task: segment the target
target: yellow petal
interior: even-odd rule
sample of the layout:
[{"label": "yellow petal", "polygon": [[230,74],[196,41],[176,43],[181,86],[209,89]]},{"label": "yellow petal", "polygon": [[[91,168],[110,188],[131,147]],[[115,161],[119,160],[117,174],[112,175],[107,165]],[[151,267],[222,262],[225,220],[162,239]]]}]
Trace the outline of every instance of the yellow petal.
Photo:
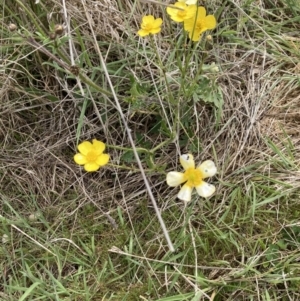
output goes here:
[{"label": "yellow petal", "polygon": [[174,187],[178,186],[186,181],[185,177],[184,179],[184,174],[179,172],[169,172],[167,175],[166,179],[167,183],[170,187]]},{"label": "yellow petal", "polygon": [[192,189],[190,186],[185,184],[186,185],[183,185],[181,189],[180,190],[180,191],[177,196],[179,199],[185,202],[189,202],[191,201]]},{"label": "yellow petal", "polygon": [[140,37],[144,37],[148,35],[149,35],[149,31],[143,30],[145,29],[140,29],[137,33]]},{"label": "yellow petal", "polygon": [[203,181],[202,180],[201,184],[195,187],[198,194],[200,196],[205,198],[210,196],[214,193],[216,189],[214,185],[209,184]]},{"label": "yellow petal", "polygon": [[214,29],[216,26],[216,20],[214,16],[213,15],[209,15],[205,17],[204,22],[204,27],[207,29]]},{"label": "yellow petal", "polygon": [[194,17],[194,15],[195,17],[197,13],[197,9],[196,5],[191,5],[187,7],[185,19],[189,19]]},{"label": "yellow petal", "polygon": [[79,153],[77,153],[76,155],[75,153],[74,160],[75,162],[80,165],[83,165],[87,163],[86,157],[83,155]]},{"label": "yellow petal", "polygon": [[86,155],[87,155],[87,153],[93,149],[93,147],[91,143],[92,142],[86,141],[82,142],[82,143],[78,145],[78,149],[81,154]]},{"label": "yellow petal", "polygon": [[[180,2],[176,2],[173,6],[183,9],[186,9],[187,7],[187,6],[185,2],[186,1],[178,1]],[[180,10],[176,9],[173,8],[174,11],[177,12]]]},{"label": "yellow petal", "polygon": [[156,18],[158,19],[155,19],[153,23],[153,27],[156,28],[161,26],[163,21],[162,20],[161,18]]},{"label": "yellow petal", "polygon": [[198,0],[178,0],[178,2],[184,3],[188,5],[196,4]]},{"label": "yellow petal", "polygon": [[97,171],[100,167],[99,165],[93,162],[89,163],[87,163],[84,165],[84,169],[88,172],[90,172]]},{"label": "yellow petal", "polygon": [[171,14],[173,15],[169,14],[171,19],[174,21],[179,23],[184,21],[185,20],[181,17],[180,17],[176,14]]},{"label": "yellow petal", "polygon": [[142,18],[142,23],[147,24],[155,22],[154,21],[154,16],[150,15],[147,15]]},{"label": "yellow petal", "polygon": [[217,172],[217,169],[213,161],[209,160],[205,160],[201,165],[196,168],[199,170],[200,170],[204,180],[204,178],[205,178],[214,176]]},{"label": "yellow petal", "polygon": [[184,3],[177,2],[173,5],[179,8],[181,8],[181,10],[175,8],[169,7],[167,7],[167,12],[170,16],[173,21],[178,22],[182,22],[187,19],[189,19],[196,15],[196,11],[197,9],[196,5],[193,5],[189,6]]},{"label": "yellow petal", "polygon": [[171,7],[167,7],[166,12],[167,10],[168,15],[170,15],[172,17],[177,15],[177,9],[175,9]]},{"label": "yellow petal", "polygon": [[201,32],[198,30],[199,31],[189,32],[189,38],[194,42],[195,42],[199,41],[201,36]]},{"label": "yellow petal", "polygon": [[175,8],[171,7],[167,7],[167,12],[170,16],[173,21],[177,22],[181,22],[185,19],[183,18],[186,13],[187,6],[184,2],[180,3],[181,2],[176,2],[173,6],[177,7],[183,10],[179,10]]},{"label": "yellow petal", "polygon": [[202,19],[206,17],[206,11],[205,7],[199,6],[197,10],[197,19]]},{"label": "yellow petal", "polygon": [[149,31],[151,34],[155,34],[160,32],[161,30],[161,28],[154,28]]},{"label": "yellow petal", "polygon": [[195,23],[195,18],[190,18],[192,19],[184,20],[184,29],[189,32],[192,31],[193,31]]},{"label": "yellow petal", "polygon": [[103,142],[96,140],[98,139],[93,139],[92,144],[93,142],[93,146],[94,152],[95,150],[98,154],[102,154],[105,149],[105,144]]},{"label": "yellow petal", "polygon": [[183,168],[186,170],[189,168],[195,168],[195,164],[194,160],[193,155],[189,154],[185,154],[180,156],[180,162]]},{"label": "yellow petal", "polygon": [[107,154],[103,154],[101,155],[97,158],[96,163],[97,164],[100,166],[102,166],[106,165],[109,161],[110,156]]}]

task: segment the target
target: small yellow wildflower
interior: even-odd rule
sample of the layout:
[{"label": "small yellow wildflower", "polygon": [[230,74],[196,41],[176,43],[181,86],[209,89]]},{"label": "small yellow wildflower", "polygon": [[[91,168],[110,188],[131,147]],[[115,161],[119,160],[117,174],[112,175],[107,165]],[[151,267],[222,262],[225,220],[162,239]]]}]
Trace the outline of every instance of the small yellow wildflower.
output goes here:
[{"label": "small yellow wildflower", "polygon": [[84,165],[84,169],[88,172],[90,172],[97,171],[100,167],[105,165],[108,163],[109,159],[109,155],[107,154],[103,154],[103,153],[105,149],[105,145],[103,142],[96,140],[98,139],[94,139],[93,138],[92,143],[88,141],[85,141],[78,145],[78,147],[79,153],[75,154],[74,159],[75,162],[80,165]]},{"label": "small yellow wildflower", "polygon": [[184,183],[185,183],[180,190],[179,194],[177,196],[179,199],[185,202],[190,202],[193,188],[196,188],[198,195],[205,198],[211,196],[215,191],[215,186],[207,183],[202,180],[215,175],[217,171],[216,167],[213,161],[209,160],[205,161],[195,169],[194,157],[190,154],[186,154],[181,156],[180,157],[180,162],[183,167],[185,171],[184,173],[178,172],[168,172],[166,180],[168,185],[172,187],[176,187]]},{"label": "small yellow wildflower", "polygon": [[150,34],[156,34],[160,32],[161,31],[162,19],[160,18],[155,19],[154,16],[150,15],[147,15],[142,18],[141,28],[137,33],[140,37],[144,37]]},{"label": "small yellow wildflower", "polygon": [[178,2],[180,2],[184,3],[188,5],[192,5],[196,4],[198,0],[178,0]]},{"label": "small yellow wildflower", "polygon": [[189,32],[189,36],[192,41],[199,41],[202,33],[206,31],[206,30],[213,29],[216,27],[216,20],[214,16],[212,15],[207,15],[206,17],[206,8],[199,6],[196,15],[192,18],[184,21],[184,29]]},{"label": "small yellow wildflower", "polygon": [[171,19],[176,22],[182,22],[186,20],[194,17],[196,13],[197,8],[196,5],[192,5],[188,6],[186,3],[182,2],[177,2],[173,5],[176,7],[180,8],[181,9],[177,9],[172,7],[167,7],[167,12],[170,16]]}]

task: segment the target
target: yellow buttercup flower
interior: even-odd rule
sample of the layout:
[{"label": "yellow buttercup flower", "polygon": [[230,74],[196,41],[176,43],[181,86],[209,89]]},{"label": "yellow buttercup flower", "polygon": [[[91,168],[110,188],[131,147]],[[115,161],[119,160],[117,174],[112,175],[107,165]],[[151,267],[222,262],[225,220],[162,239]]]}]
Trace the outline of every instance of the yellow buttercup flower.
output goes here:
[{"label": "yellow buttercup flower", "polygon": [[98,139],[94,139],[93,138],[92,143],[88,141],[85,141],[78,145],[78,147],[79,153],[75,154],[74,159],[75,162],[80,165],[84,165],[84,169],[88,172],[90,172],[97,171],[100,167],[105,165],[108,163],[109,159],[109,155],[107,154],[103,154],[103,153],[105,149],[105,145],[103,142],[96,140]]},{"label": "yellow buttercup flower", "polygon": [[172,187],[176,187],[184,183],[177,196],[181,200],[185,202],[190,202],[193,188],[196,188],[198,195],[205,198],[211,196],[215,191],[215,186],[212,185],[202,180],[215,175],[217,171],[216,167],[213,161],[209,160],[205,161],[196,168],[193,156],[190,154],[186,154],[181,156],[180,157],[180,162],[185,171],[184,173],[178,172],[169,172],[166,178],[167,184]]},{"label": "yellow buttercup flower", "polygon": [[154,16],[150,15],[147,15],[142,18],[141,28],[137,33],[140,37],[144,37],[150,34],[156,34],[160,32],[161,31],[162,19],[160,18],[155,19]]},{"label": "yellow buttercup flower", "polygon": [[176,2],[173,6],[180,8],[181,9],[177,9],[172,7],[167,7],[167,12],[170,16],[171,19],[176,22],[182,22],[195,16],[197,8],[196,5],[190,5],[190,6],[183,2]]},{"label": "yellow buttercup flower", "polygon": [[202,33],[206,31],[206,30],[213,29],[216,27],[216,20],[214,16],[212,15],[207,15],[206,17],[206,8],[199,6],[196,15],[192,18],[184,21],[184,29],[189,32],[189,36],[192,41],[199,41]]}]

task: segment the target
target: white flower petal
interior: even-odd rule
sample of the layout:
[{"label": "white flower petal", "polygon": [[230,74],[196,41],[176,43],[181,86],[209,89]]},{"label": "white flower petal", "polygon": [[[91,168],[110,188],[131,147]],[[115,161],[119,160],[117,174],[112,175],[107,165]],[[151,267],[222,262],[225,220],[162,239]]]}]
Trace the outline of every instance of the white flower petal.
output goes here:
[{"label": "white flower petal", "polygon": [[203,178],[211,177],[215,175],[217,173],[217,169],[213,161],[209,160],[205,160],[199,167],[196,168],[200,170],[203,176]]},{"label": "white flower petal", "polygon": [[168,185],[172,187],[174,187],[178,186],[184,182],[186,181],[184,177],[184,174],[179,172],[169,172],[167,175],[166,180]]},{"label": "white flower petal", "polygon": [[189,154],[185,154],[180,156],[180,162],[182,166],[185,169],[183,170],[187,170],[189,168],[195,168],[195,164],[194,160],[193,155]]},{"label": "white flower petal", "polygon": [[187,5],[192,5],[197,3],[197,0],[189,0],[185,1]]},{"label": "white flower petal", "polygon": [[199,195],[200,196],[205,198],[210,196],[214,193],[216,189],[214,185],[207,183],[203,181],[201,181],[203,182],[199,185],[195,187],[197,192]]},{"label": "white flower petal", "polygon": [[177,196],[179,199],[185,202],[190,202],[191,200],[192,191],[192,187],[189,186],[185,184],[186,185],[183,185],[181,189],[180,190],[180,191]]}]

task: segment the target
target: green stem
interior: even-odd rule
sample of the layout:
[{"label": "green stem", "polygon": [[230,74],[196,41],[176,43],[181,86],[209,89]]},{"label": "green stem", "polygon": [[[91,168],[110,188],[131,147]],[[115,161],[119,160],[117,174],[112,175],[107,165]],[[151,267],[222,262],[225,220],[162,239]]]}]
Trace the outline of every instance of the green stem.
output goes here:
[{"label": "green stem", "polygon": [[163,74],[165,82],[167,88],[168,94],[170,98],[171,103],[173,103],[174,105],[175,101],[173,95],[168,82],[165,70],[165,68],[162,61],[156,46],[153,38],[151,34],[150,36],[150,41],[151,45],[155,52],[156,56],[158,60],[159,66]]},{"label": "green stem", "polygon": [[175,101],[174,97],[169,85],[166,74],[164,66],[158,51],[156,45],[152,36],[150,34],[150,41],[151,45],[155,52],[158,60],[159,66],[163,74],[168,93],[169,98],[172,105],[175,106],[174,113],[175,116],[174,121],[172,128],[172,132],[170,138],[164,141],[157,146],[150,150],[151,158],[153,161],[153,156],[156,151],[160,149],[164,146],[168,144],[174,139],[176,131],[176,126],[178,121],[179,111],[179,101]]},{"label": "green stem", "polygon": [[160,149],[164,146],[168,144],[173,140],[175,135],[174,136],[174,132],[172,132],[172,136],[168,139],[162,142],[158,145],[150,150],[149,153],[153,155],[156,151]]},{"label": "green stem", "polygon": [[82,82],[90,86],[91,87],[92,87],[97,91],[107,96],[112,96],[112,93],[102,88],[93,82],[91,79],[86,76],[81,72],[80,71],[79,75],[78,75]]},{"label": "green stem", "polygon": [[21,6],[23,10],[27,13],[30,18],[30,20],[34,23],[36,27],[36,31],[38,31],[44,35],[45,35],[45,34],[44,30],[40,27],[40,25],[37,21],[37,17],[32,14],[31,10],[28,9],[29,6],[24,4],[22,1],[16,0],[17,4]]}]

